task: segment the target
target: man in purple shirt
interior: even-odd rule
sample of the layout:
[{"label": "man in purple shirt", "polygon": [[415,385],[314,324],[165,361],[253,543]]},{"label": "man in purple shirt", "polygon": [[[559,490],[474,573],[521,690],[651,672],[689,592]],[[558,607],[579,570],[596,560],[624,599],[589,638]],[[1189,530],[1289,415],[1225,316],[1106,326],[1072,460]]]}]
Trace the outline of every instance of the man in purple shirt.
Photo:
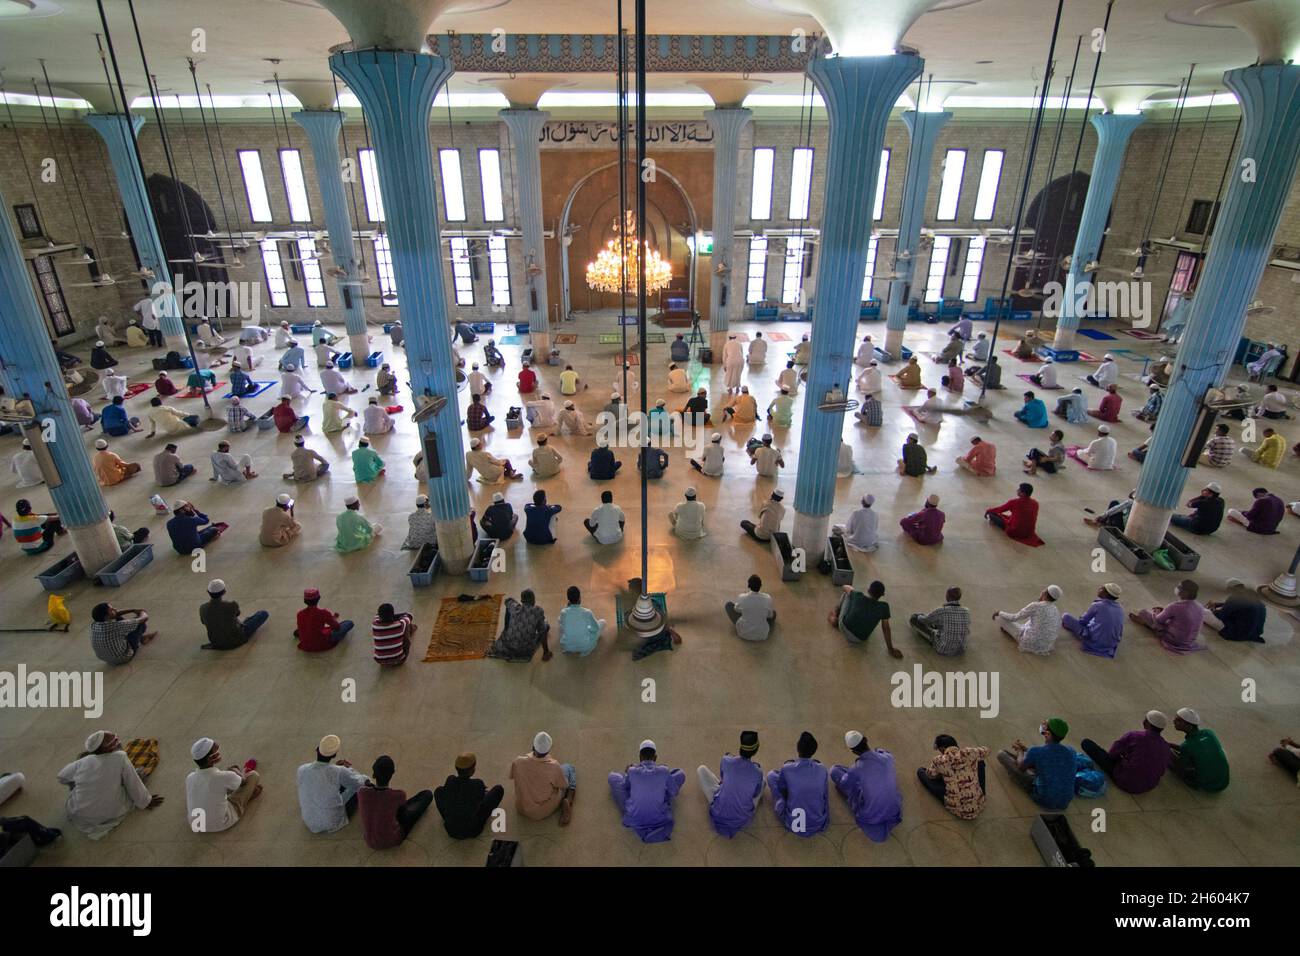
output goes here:
[{"label": "man in purple shirt", "polygon": [[1081,650],[1094,655],[1110,658],[1114,657],[1122,636],[1124,621],[1124,613],[1117,600],[1123,590],[1115,583],[1107,583],[1098,590],[1096,598],[1082,617],[1077,618],[1069,614],[1062,614],[1061,625],[1081,641]]},{"label": "man in purple shirt", "polygon": [[785,762],[781,768],[768,774],[767,781],[773,795],[775,813],[787,829],[801,837],[809,837],[827,828],[829,821],[828,772],[820,762],[813,759],[818,743],[811,733],[804,731],[797,742],[798,759]]},{"label": "man in purple shirt", "polygon": [[1229,521],[1246,526],[1247,530],[1253,533],[1264,535],[1271,535],[1277,533],[1277,527],[1285,515],[1286,507],[1281,498],[1268,492],[1264,487],[1253,489],[1254,502],[1249,510],[1244,513],[1236,509],[1229,509],[1227,515]]},{"label": "man in purple shirt", "polygon": [[901,519],[900,524],[904,532],[919,544],[926,545],[939,544],[943,539],[942,531],[945,521],[945,513],[938,509],[939,496],[933,494],[928,497],[922,510],[914,512]]},{"label": "man in purple shirt", "polygon": [[845,743],[857,758],[851,768],[836,764],[830,769],[830,777],[840,794],[846,799],[858,825],[873,842],[884,842],[893,828],[901,822],[901,794],[898,787],[893,755],[887,750],[870,748],[868,742],[860,732],[855,730],[845,733]]},{"label": "man in purple shirt", "polygon": [[715,830],[724,837],[732,837],[751,822],[763,791],[763,775],[761,767],[753,758],[759,747],[757,731],[743,731],[740,736],[739,755],[728,753],[722,758],[718,775],[714,775],[710,768],[701,764],[697,771],[699,781],[709,807],[709,816]]},{"label": "man in purple shirt", "polygon": [[1143,722],[1143,730],[1127,732],[1113,743],[1107,752],[1092,740],[1085,738],[1081,743],[1081,748],[1099,768],[1109,775],[1120,789],[1131,794],[1146,793],[1157,786],[1169,764],[1169,745],[1161,736],[1168,723],[1168,716],[1156,709],[1147,713]]},{"label": "man in purple shirt", "polygon": [[684,771],[657,764],[656,746],[652,740],[645,740],[640,744],[638,764],[629,765],[623,773],[611,772],[608,779],[611,792],[623,815],[623,825],[635,831],[645,844],[670,841],[673,827],[672,801],[685,783]]},{"label": "man in purple shirt", "polygon": [[1164,647],[1173,652],[1183,654],[1205,649],[1198,639],[1204,616],[1205,609],[1196,599],[1199,589],[1195,581],[1189,579],[1181,581],[1175,591],[1176,602],[1168,606],[1157,606],[1129,615],[1129,619],[1154,631]]}]

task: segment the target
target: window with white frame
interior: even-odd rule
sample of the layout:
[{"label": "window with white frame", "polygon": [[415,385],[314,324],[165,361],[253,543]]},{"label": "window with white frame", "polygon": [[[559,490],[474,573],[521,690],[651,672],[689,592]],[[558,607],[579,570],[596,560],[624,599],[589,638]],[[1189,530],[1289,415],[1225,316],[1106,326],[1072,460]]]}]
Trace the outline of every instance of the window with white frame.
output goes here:
[{"label": "window with white frame", "polygon": [[311,222],[312,218],[299,149],[286,149],[279,150],[282,175],[288,200],[291,222]]},{"label": "window with white frame", "polygon": [[491,236],[488,241],[491,298],[493,306],[508,306],[512,305],[507,252],[507,239],[502,236]]},{"label": "window with white frame", "polygon": [[459,150],[453,148],[439,149],[439,160],[444,201],[444,210],[447,221],[466,221],[466,213]]},{"label": "window with white frame", "polygon": [[479,158],[481,189],[483,205],[484,221],[490,222],[504,221],[504,214],[500,158],[498,149],[479,149]]},{"label": "window with white frame", "polygon": [[943,167],[936,217],[940,221],[950,221],[956,219],[967,151],[959,149],[951,149],[946,152]]},{"label": "window with white frame", "polygon": [[381,301],[384,306],[396,306],[398,302],[396,285],[391,252],[387,235],[379,235],[374,238],[373,242],[376,266],[376,273],[381,297]]},{"label": "window with white frame", "polygon": [[271,222],[273,218],[258,150],[239,150],[237,156],[243,177],[251,221],[256,222]]},{"label": "window with white frame", "polygon": [[767,220],[771,218],[774,159],[775,150],[771,148],[754,148],[753,153],[753,170],[751,194],[751,220]]},{"label": "window with white frame", "polygon": [[272,239],[263,239],[260,244],[268,296],[272,307],[286,307],[290,306],[283,265],[277,242]]},{"label": "window with white frame", "polygon": [[924,299],[926,303],[938,302],[942,297],[945,277],[947,269],[951,238],[947,236],[936,236],[934,241],[929,262],[927,282]]},{"label": "window with white frame", "polygon": [[804,266],[806,251],[805,240],[800,237],[788,237],[786,243],[786,251],[782,287],[782,303],[798,305],[801,301]]},{"label": "window with white frame", "polygon": [[979,221],[987,221],[993,218],[1004,158],[1004,150],[988,149],[984,153],[979,184],[972,219]]},{"label": "window with white frame", "polygon": [[359,162],[367,217],[370,222],[382,222],[385,218],[383,203],[378,178],[374,150],[367,148],[359,150]]},{"label": "window with white frame", "polygon": [[869,239],[862,297],[864,302],[872,298],[873,282],[873,276],[875,267],[878,241],[878,237],[873,237]]},{"label": "window with white frame", "polygon": [[792,157],[791,189],[788,212],[790,220],[803,220],[808,219],[811,193],[814,152],[811,148],[795,148]]},{"label": "window with white frame", "polygon": [[299,255],[308,307],[315,308],[327,307],[327,302],[321,267],[314,239],[307,237],[297,239]]},{"label": "window with white frame", "polygon": [[978,293],[981,270],[986,244],[986,239],[980,235],[969,240],[960,293],[961,299],[965,302],[975,302]]},{"label": "window with white frame", "polygon": [[873,214],[873,220],[879,220],[883,218],[884,206],[890,158],[890,149],[883,149],[881,155]]},{"label": "window with white frame", "polygon": [[474,295],[471,264],[469,258],[469,242],[467,238],[461,237],[451,237],[450,242],[451,255],[453,270],[453,276],[456,304],[462,306],[474,306]]},{"label": "window with white frame", "polygon": [[746,303],[751,304],[763,301],[766,272],[768,247],[768,241],[766,237],[756,236],[750,238],[748,260]]}]

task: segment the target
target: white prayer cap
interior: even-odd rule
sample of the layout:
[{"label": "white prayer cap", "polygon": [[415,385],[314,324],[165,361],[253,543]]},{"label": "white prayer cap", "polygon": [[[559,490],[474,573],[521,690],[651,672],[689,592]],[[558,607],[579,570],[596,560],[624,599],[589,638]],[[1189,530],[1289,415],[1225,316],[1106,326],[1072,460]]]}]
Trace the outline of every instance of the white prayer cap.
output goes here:
[{"label": "white prayer cap", "polygon": [[294,441],[295,445],[300,446],[305,445],[305,436],[301,435],[296,436]]},{"label": "white prayer cap", "polygon": [[1240,579],[1233,577],[1231,577],[1225,580],[1225,587],[1229,589],[1245,587],[1245,582]]},{"label": "white prayer cap", "polygon": [[1122,588],[1116,583],[1110,582],[1103,585],[1104,590],[1113,598],[1119,598],[1122,594]]},{"label": "white prayer cap", "polygon": [[372,396],[368,399],[370,404],[378,404],[379,400],[377,396]]},{"label": "white prayer cap", "polygon": [[25,449],[30,450],[32,446],[28,440],[24,439],[21,446]]},{"label": "white prayer cap", "polygon": [[1103,424],[1098,427],[1098,434],[1105,435],[1109,434],[1110,430],[1109,425]]},{"label": "white prayer cap", "polygon": [[208,737],[201,737],[192,744],[191,751],[191,755],[194,760],[199,760],[208,756],[215,745],[215,741]]},{"label": "white prayer cap", "polygon": [[1059,601],[1063,594],[1062,589],[1053,583],[1046,588],[1046,592],[1053,601]]},{"label": "white prayer cap", "polygon": [[789,394],[789,386],[781,386],[780,390],[782,394]]},{"label": "white prayer cap", "polygon": [[240,405],[241,403],[239,397],[231,397],[230,403],[233,405]]},{"label": "white prayer cap", "polygon": [[936,494],[932,494],[927,497],[926,502],[927,505],[936,506],[939,504],[940,500],[939,496]]},{"label": "white prayer cap", "polygon": [[551,400],[551,397],[549,393],[544,393],[540,396],[542,400]]},{"label": "white prayer cap", "polygon": [[611,400],[618,400],[621,396],[618,391],[613,391],[610,396]]},{"label": "white prayer cap", "polygon": [[771,498],[778,500],[783,500],[784,496],[784,492],[780,489],[777,489],[772,492]]},{"label": "white prayer cap", "polygon": [[354,495],[348,495],[344,500],[345,506],[350,506],[359,504],[359,498]]},{"label": "white prayer cap", "polygon": [[284,370],[287,372],[291,372],[296,370],[296,365],[293,363],[289,363],[284,366]]},{"label": "white prayer cap", "polygon": [[290,505],[293,501],[292,497],[286,493],[282,493],[276,496],[276,503],[280,505]]},{"label": "white prayer cap", "polygon": [[341,748],[341,739],[336,735],[331,734],[322,737],[318,745],[317,750],[320,755],[324,757],[333,757],[338,753]]},{"label": "white prayer cap", "polygon": [[416,497],[415,502],[417,507],[427,507],[429,504],[429,496],[421,494]]},{"label": "white prayer cap", "polygon": [[1165,729],[1168,723],[1168,717],[1163,712],[1156,710],[1150,710],[1145,716],[1146,722],[1157,729],[1161,730]]},{"label": "white prayer cap", "polygon": [[96,342],[96,347],[103,347],[105,346],[105,342],[101,340]]},{"label": "white prayer cap", "polygon": [[575,407],[573,401],[567,399],[564,403],[564,409],[572,409]]},{"label": "white prayer cap", "polygon": [[479,363],[473,363],[472,365],[472,369],[475,370],[479,369]]},{"label": "white prayer cap", "polygon": [[693,486],[691,486],[686,488],[684,493],[686,498],[692,499],[696,498],[697,494],[697,489]]},{"label": "white prayer cap", "polygon": [[1188,723],[1198,726],[1200,726],[1201,719],[1197,711],[1188,707],[1181,708],[1176,712],[1178,716]]},{"label": "white prayer cap", "polygon": [[550,753],[553,743],[551,736],[546,731],[541,731],[536,734],[533,743],[533,750],[538,754],[544,756]]},{"label": "white prayer cap", "polygon": [[1114,356],[1110,353],[1106,353],[1103,357],[1103,360],[1113,360]]},{"label": "white prayer cap", "polygon": [[102,730],[97,730],[89,735],[85,741],[84,749],[88,752],[96,751],[102,744],[109,732]]},{"label": "white prayer cap", "polygon": [[1220,494],[1222,489],[1218,482],[1210,482],[1204,487],[1208,490],[1216,494]]},{"label": "white prayer cap", "polygon": [[370,443],[368,439],[363,436],[359,441],[359,447],[368,447]]},{"label": "white prayer cap", "polygon": [[100,438],[95,441],[95,448],[102,450],[107,448],[109,443],[104,439]]},{"label": "white prayer cap", "polygon": [[176,499],[173,503],[172,507],[174,511],[180,509],[189,505],[188,501],[184,499]]},{"label": "white prayer cap", "polygon": [[722,439],[722,435],[716,432],[711,434],[711,443],[719,443]]},{"label": "white prayer cap", "polygon": [[657,751],[657,748],[653,740],[644,739],[639,746],[639,750],[644,750],[649,749]]},{"label": "white prayer cap", "polygon": [[986,333],[982,332],[981,332],[977,334],[977,338],[986,338]]},{"label": "white prayer cap", "polygon": [[496,492],[493,494],[492,501],[496,503],[504,502],[505,498],[504,494],[500,492]]},{"label": "white prayer cap", "polygon": [[226,589],[226,585],[223,579],[212,579],[207,586],[207,590],[210,595],[214,595],[224,592]]},{"label": "white prayer cap", "polygon": [[106,370],[106,375],[114,375],[116,372],[115,368],[111,368]]},{"label": "white prayer cap", "polygon": [[876,500],[874,495],[869,494],[862,496],[861,502],[864,507],[871,507]]},{"label": "white prayer cap", "polygon": [[859,731],[851,730],[845,733],[844,738],[845,744],[849,749],[853,749],[860,745],[865,738]]},{"label": "white prayer cap", "polygon": [[479,438],[473,438],[470,443],[471,449],[476,449],[480,448],[482,443]]},{"label": "white prayer cap", "polygon": [[656,401],[656,407],[664,407],[666,403],[664,399],[660,399]]}]

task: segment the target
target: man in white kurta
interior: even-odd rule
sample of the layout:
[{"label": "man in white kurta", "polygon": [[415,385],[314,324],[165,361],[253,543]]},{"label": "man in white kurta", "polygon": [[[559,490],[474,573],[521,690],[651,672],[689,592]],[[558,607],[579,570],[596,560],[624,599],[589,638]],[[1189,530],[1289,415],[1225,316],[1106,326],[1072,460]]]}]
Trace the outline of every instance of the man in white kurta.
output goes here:
[{"label": "man in white kurta", "polygon": [[1114,469],[1117,456],[1117,441],[1109,435],[1110,427],[1104,424],[1098,427],[1098,438],[1092,441],[1086,448],[1079,450],[1078,455],[1079,460],[1092,470],[1109,470]]},{"label": "man in white kurta", "polygon": [[132,809],[149,809],[162,802],[162,798],[151,795],[122,747],[120,740],[110,732],[96,731],[86,740],[85,747],[87,753],[60,770],[56,779],[70,789],[65,805],[68,818],[82,833],[95,840],[102,838],[119,824]]},{"label": "man in white kurta", "polygon": [[557,422],[557,411],[553,401],[548,393],[544,393],[538,400],[525,403],[525,414],[532,428],[550,429],[555,427]]},{"label": "man in white kurta", "polygon": [[699,460],[689,459],[690,466],[700,472],[711,477],[720,477],[723,473],[725,454],[721,445],[722,437],[720,433],[713,433],[709,444],[704,449]]},{"label": "man in white kurta", "polygon": [[871,336],[867,334],[859,346],[855,357],[854,364],[861,368],[866,368],[874,357],[874,344]]},{"label": "man in white kurta", "polygon": [[788,362],[786,368],[781,371],[777,377],[777,387],[788,389],[790,396],[797,396],[799,388],[799,373],[793,362]]},{"label": "man in white kurta", "polygon": [[106,369],[101,382],[106,399],[110,402],[116,397],[126,397],[128,380],[125,375],[117,374],[115,369]]},{"label": "man in white kurta", "polygon": [[845,544],[848,548],[862,552],[874,552],[878,546],[878,514],[871,508],[875,501],[875,496],[867,494],[861,498],[861,507],[851,514],[845,530]]},{"label": "man in white kurta", "polygon": [[380,405],[377,397],[372,396],[363,414],[363,434],[384,434],[392,430],[394,426],[393,420],[384,407]]},{"label": "man in white kurta", "polygon": [[348,381],[332,362],[319,372],[323,388],[327,394],[332,392],[337,395],[352,394],[357,392],[356,388],[350,385]]},{"label": "man in white kurta", "polygon": [[756,332],[754,340],[749,344],[747,356],[748,364],[752,366],[756,366],[765,364],[768,346],[768,340],[764,339],[761,332]]},{"label": "man in white kurta", "polygon": [[685,491],[685,500],[679,503],[669,515],[669,520],[673,531],[680,539],[693,540],[706,536],[705,522],[706,506],[697,500],[697,490],[693,487],[688,487]]},{"label": "man in white kurta", "polygon": [[11,464],[11,471],[18,477],[17,488],[24,488],[36,486],[44,483],[44,477],[41,471],[34,452],[29,441],[24,440],[20,451],[14,455]]},{"label": "man in white kurta", "polygon": [[722,361],[725,379],[724,385],[728,391],[738,390],[740,386],[741,375],[744,363],[744,359],[741,342],[733,335],[728,338],[723,350]]},{"label": "man in white kurta", "polygon": [[882,389],[882,374],[879,369],[878,364],[875,360],[869,360],[857,379],[857,388],[866,395],[879,395]]},{"label": "man in white kurta", "polygon": [[688,379],[685,371],[674,364],[670,366],[668,374],[668,391],[682,393],[689,391],[690,387]]},{"label": "man in white kurta", "polygon": [[296,398],[305,392],[313,392],[303,377],[297,373],[295,366],[289,365],[281,374],[281,397]]}]

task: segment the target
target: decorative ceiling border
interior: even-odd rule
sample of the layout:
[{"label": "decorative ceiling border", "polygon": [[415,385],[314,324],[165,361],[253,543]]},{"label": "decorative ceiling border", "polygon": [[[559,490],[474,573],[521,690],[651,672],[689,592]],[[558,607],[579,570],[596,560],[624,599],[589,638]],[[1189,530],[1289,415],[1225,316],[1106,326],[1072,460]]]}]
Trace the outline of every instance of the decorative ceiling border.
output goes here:
[{"label": "decorative ceiling border", "polygon": [[[617,39],[615,35],[561,34],[432,34],[427,38],[432,51],[451,60],[459,73],[530,73],[613,72],[617,65]],[[690,35],[660,35],[648,37],[646,66],[648,72],[735,73],[803,73],[817,38],[798,33],[784,36]]]}]

